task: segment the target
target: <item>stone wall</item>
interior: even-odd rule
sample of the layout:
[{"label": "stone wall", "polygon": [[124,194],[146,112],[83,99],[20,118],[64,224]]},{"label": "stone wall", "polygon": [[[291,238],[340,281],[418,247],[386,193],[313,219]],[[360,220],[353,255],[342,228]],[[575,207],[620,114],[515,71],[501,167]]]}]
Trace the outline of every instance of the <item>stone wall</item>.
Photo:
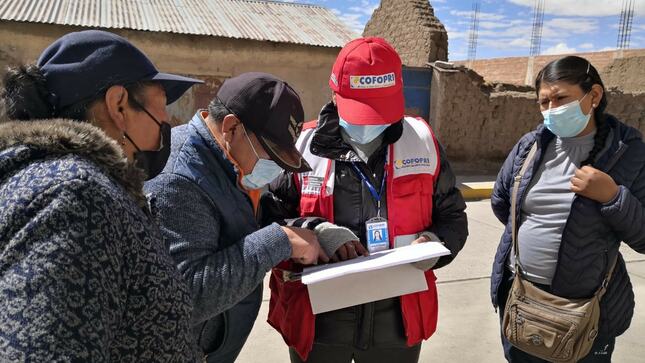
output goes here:
[{"label": "stone wall", "polygon": [[[532,71],[529,65],[530,57],[516,57],[485,59],[471,61],[458,61],[454,64],[468,66],[484,77],[485,81],[524,85],[527,77],[527,71],[531,70],[529,80],[532,85],[538,72],[548,63],[555,60],[563,57],[567,55],[546,55],[533,58]],[[575,55],[588,59],[601,74],[603,77],[603,72],[614,60],[622,58],[639,57],[645,57],[645,49],[631,49],[633,50],[580,53],[575,54]],[[645,77],[642,81],[645,83]]]},{"label": "stone wall", "polygon": [[362,36],[376,36],[384,38],[393,45],[401,57],[403,64],[409,66],[425,66],[427,62],[438,60],[448,60],[448,36],[443,24],[434,15],[434,11],[428,0],[382,0],[379,7],[375,10],[364,31]]},{"label": "stone wall", "polygon": [[[206,107],[208,103],[224,80],[244,72],[253,71],[261,71],[271,73],[286,80],[300,95],[307,119],[315,119],[322,105],[329,101],[331,97],[328,81],[331,68],[340,48],[321,47],[282,43],[168,33],[164,33],[108,29],[111,31],[126,37],[147,54],[161,71],[181,74],[195,77],[206,81],[205,85],[195,87],[169,108],[174,124],[186,122],[198,108]],[[42,50],[53,41],[66,33],[84,29],[79,27],[43,24],[0,21],[0,69],[17,62],[34,62]]]},{"label": "stone wall", "polygon": [[[459,164],[492,171],[498,168],[519,138],[536,127],[542,120],[537,104],[534,90],[530,87],[486,83],[483,78],[472,70],[462,68],[457,71],[435,70],[433,74],[431,95],[431,113],[430,120],[451,160]],[[611,89],[608,93],[608,112],[645,133],[645,93],[624,93]]]}]

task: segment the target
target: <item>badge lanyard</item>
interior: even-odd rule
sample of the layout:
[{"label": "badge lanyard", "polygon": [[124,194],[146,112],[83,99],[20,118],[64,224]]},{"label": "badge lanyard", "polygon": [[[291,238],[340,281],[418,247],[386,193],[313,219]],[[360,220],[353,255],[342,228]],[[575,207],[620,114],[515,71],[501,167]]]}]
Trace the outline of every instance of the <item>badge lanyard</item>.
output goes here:
[{"label": "badge lanyard", "polygon": [[383,178],[380,186],[380,190],[377,194],[376,188],[372,184],[367,177],[356,164],[357,163],[353,162],[351,164],[356,173],[359,175],[362,181],[367,187],[374,200],[376,201],[377,207],[377,217],[380,217],[381,207],[381,201],[383,194],[387,176],[387,169],[384,170]]},{"label": "badge lanyard", "polygon": [[386,219],[380,217],[381,207],[381,200],[384,194],[384,187],[386,183],[387,173],[387,169],[384,170],[382,182],[378,193],[367,177],[355,163],[350,163],[355,171],[360,177],[362,181],[367,187],[374,200],[376,201],[377,209],[377,217],[372,218],[365,222],[366,234],[367,240],[366,240],[368,251],[371,253],[387,250],[389,246],[388,223]]}]

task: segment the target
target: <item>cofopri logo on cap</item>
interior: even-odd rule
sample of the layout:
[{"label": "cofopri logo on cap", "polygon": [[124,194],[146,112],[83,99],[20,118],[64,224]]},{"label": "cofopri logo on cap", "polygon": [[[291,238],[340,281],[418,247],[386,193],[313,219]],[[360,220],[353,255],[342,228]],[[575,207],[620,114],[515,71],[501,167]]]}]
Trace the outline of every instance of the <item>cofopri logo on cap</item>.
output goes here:
[{"label": "cofopri logo on cap", "polygon": [[396,84],[395,72],[385,74],[381,75],[358,75],[350,76],[350,87],[353,89],[368,89],[385,88],[393,86]]}]

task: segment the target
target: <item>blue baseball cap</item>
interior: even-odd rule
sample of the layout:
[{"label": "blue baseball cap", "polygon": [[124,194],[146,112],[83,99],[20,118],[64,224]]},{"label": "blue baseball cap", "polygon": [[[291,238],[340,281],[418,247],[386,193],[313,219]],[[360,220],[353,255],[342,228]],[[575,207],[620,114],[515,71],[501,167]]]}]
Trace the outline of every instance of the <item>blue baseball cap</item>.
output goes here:
[{"label": "blue baseball cap", "polygon": [[204,81],[182,76],[159,72],[145,54],[124,38],[109,32],[97,30],[89,30],[69,33],[58,39],[43,51],[38,60],[37,64],[45,78],[47,87],[50,92],[50,102],[57,110],[94,97],[100,92],[114,85],[126,85],[142,81],[156,81],[164,88],[167,99],[167,104],[171,104],[192,86]]}]

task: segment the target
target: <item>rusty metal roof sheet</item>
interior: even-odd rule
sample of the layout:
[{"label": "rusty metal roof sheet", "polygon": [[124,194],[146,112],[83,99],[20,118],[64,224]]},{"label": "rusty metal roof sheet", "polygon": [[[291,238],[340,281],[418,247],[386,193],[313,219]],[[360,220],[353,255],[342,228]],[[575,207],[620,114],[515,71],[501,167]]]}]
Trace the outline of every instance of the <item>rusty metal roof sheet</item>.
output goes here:
[{"label": "rusty metal roof sheet", "polygon": [[358,35],[348,28],[329,10],[320,6],[272,1],[248,0],[1,0],[0,5],[0,20],[105,28],[132,29],[136,30],[200,35],[301,44],[330,47],[340,47]]}]

